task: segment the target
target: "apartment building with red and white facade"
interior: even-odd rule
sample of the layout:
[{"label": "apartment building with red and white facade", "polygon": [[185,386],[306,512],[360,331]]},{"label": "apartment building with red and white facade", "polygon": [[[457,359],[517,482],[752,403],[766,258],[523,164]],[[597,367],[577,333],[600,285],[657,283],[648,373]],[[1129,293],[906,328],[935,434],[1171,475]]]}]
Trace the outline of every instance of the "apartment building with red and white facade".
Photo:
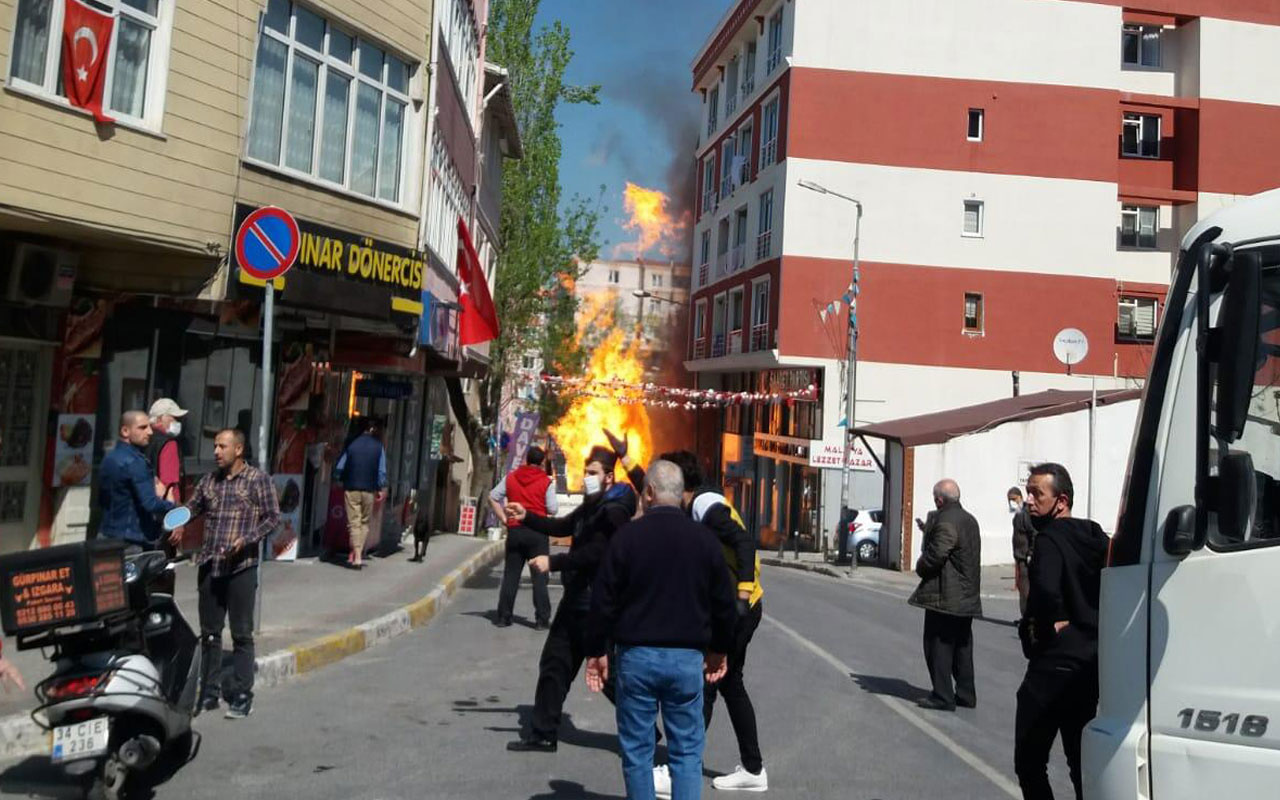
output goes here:
[{"label": "apartment building with red and white facade", "polygon": [[[821,313],[850,286],[855,207],[798,185],[806,180],[862,201],[857,425],[1051,388],[1135,386],[1143,377],[1180,238],[1194,221],[1235,200],[1280,185],[1280,3],[1263,0],[1151,0],[1138,9],[1102,0],[738,0],[726,13],[693,61],[693,88],[702,101],[688,365],[704,387],[773,389],[816,383],[821,402],[733,408],[724,413],[722,476],[757,529],[808,535],[833,529],[839,512],[839,461],[824,470],[820,452],[842,442],[846,310]],[[1069,377],[1052,352],[1054,334],[1075,327],[1088,336],[1089,354]],[[880,476],[872,470],[857,475],[854,506],[879,507]]]}]

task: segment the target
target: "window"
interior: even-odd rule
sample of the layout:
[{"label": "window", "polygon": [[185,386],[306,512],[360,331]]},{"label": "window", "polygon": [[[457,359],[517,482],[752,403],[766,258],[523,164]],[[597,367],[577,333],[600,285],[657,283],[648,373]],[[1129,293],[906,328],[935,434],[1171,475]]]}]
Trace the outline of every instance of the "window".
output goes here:
[{"label": "window", "polygon": [[1120,243],[1122,247],[1149,249],[1155,249],[1157,245],[1157,238],[1159,214],[1159,207],[1144,207],[1127,205],[1122,207]]},{"label": "window", "polygon": [[979,237],[983,236],[984,216],[984,202],[979,200],[965,200],[963,206],[964,211],[963,226],[963,235],[973,237]]},{"label": "window", "polygon": [[766,65],[766,74],[772,74],[778,67],[782,59],[782,43],[783,11],[780,7],[772,16],[769,21],[768,36],[768,53]]},{"label": "window", "polygon": [[984,327],[983,295],[979,293],[964,293],[964,302],[963,329],[965,333],[983,333]]},{"label": "window", "polygon": [[1161,125],[1161,116],[1132,113],[1125,113],[1123,125],[1122,154],[1131,157],[1160,158]]},{"label": "window", "polygon": [[770,282],[768,278],[754,282],[752,289],[753,295],[751,309],[752,325],[750,351],[769,350],[770,338],[768,327],[770,314]]},{"label": "window", "polygon": [[708,96],[708,115],[707,134],[712,135],[718,126],[719,86],[712,88]]},{"label": "window", "polygon": [[730,333],[736,333],[742,331],[743,319],[743,314],[744,292],[742,288],[733,289],[729,294],[728,329]]},{"label": "window", "polygon": [[614,284],[620,284],[620,271],[616,269],[610,269],[608,273],[608,279],[609,283]]},{"label": "window", "polygon": [[1162,29],[1154,26],[1124,25],[1122,39],[1123,63],[1127,66],[1157,67],[1161,66],[1161,43]]},{"label": "window", "polygon": [[453,71],[458,86],[462,94],[469,115],[472,120],[476,120],[477,90],[477,63],[479,56],[479,38],[470,2],[466,0],[440,0],[441,14],[440,39],[444,44],[448,62]]},{"label": "window", "polygon": [[702,213],[705,214],[714,211],[717,196],[716,189],[715,159],[713,154],[708,157],[703,166],[703,184]]},{"label": "window", "polygon": [[735,142],[734,138],[730,138],[722,145],[721,158],[721,174],[720,199],[728,197],[736,187],[733,181],[733,167],[735,160],[735,154],[734,150]]},{"label": "window", "polygon": [[741,90],[744,98],[748,97],[753,91],[755,87],[755,75],[757,64],[757,43],[753,40],[747,44],[743,65],[743,69]]},{"label": "window", "polygon": [[737,94],[739,75],[739,60],[736,56],[730,60],[725,73],[725,102],[726,122],[729,118],[736,111],[738,98]]},{"label": "window", "polygon": [[529,355],[522,356],[522,368],[526,370],[534,370],[536,362],[534,357]]},{"label": "window", "polygon": [[967,138],[969,141],[982,142],[984,135],[984,110],[980,109],[970,108],[968,114]]},{"label": "window", "polygon": [[696,302],[693,322],[693,336],[695,340],[700,340],[704,338],[706,333],[706,322],[705,318],[706,312],[706,304],[705,300],[700,300]]},{"label": "window", "polygon": [[773,189],[770,189],[761,194],[759,202],[757,246],[756,259],[761,260],[771,257],[772,247]]},{"label": "window", "polygon": [[1120,338],[1151,342],[1155,337],[1157,313],[1157,302],[1155,298],[1121,297],[1118,301],[1117,333]]},{"label": "window", "polygon": [[[109,42],[99,43],[106,53],[103,98],[107,114],[132,125],[160,129],[169,53],[168,41],[174,0],[85,0],[91,8],[117,16]],[[18,0],[9,70],[10,85],[48,97],[66,98],[61,84],[62,46],[65,3],[58,0]]]},{"label": "window", "polygon": [[711,234],[709,230],[702,231],[701,240],[699,267],[699,286],[705,286],[707,282],[707,268],[710,261],[711,238]]},{"label": "window", "polygon": [[738,171],[735,175],[735,180],[739,186],[749,182],[751,178],[750,169],[750,164],[753,151],[753,124],[749,121],[739,129],[735,149],[738,157],[739,165]]},{"label": "window", "polygon": [[780,100],[775,98],[764,107],[762,118],[762,139],[759,169],[763,170],[777,161],[777,142],[779,123]]},{"label": "window", "polygon": [[397,204],[401,202],[408,109],[410,65],[370,43],[341,30],[305,8],[282,0],[271,0],[263,17],[255,68],[247,156],[252,161],[309,177],[353,192]]}]

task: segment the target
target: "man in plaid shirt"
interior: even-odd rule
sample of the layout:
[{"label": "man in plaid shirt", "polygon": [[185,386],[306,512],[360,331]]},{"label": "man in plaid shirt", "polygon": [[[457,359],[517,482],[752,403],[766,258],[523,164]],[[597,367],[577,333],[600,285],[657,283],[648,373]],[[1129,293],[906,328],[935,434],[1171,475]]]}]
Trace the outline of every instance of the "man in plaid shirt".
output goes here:
[{"label": "man in plaid shirt", "polygon": [[193,516],[205,515],[204,539],[196,560],[198,567],[199,612],[202,646],[202,710],[217,710],[221,689],[222,627],[229,617],[233,649],[233,673],[228,685],[228,719],[246,718],[252,709],[254,666],[253,621],[260,542],[279,527],[281,520],[277,496],[270,476],[245,462],[245,435],[236,429],[226,429],[217,434],[213,451],[218,470],[203,477],[187,505]]}]

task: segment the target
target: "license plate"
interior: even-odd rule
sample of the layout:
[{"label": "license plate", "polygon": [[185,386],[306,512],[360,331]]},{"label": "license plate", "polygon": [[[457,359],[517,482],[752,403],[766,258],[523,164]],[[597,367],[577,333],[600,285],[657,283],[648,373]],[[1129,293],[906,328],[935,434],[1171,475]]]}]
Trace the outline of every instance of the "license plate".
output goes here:
[{"label": "license plate", "polygon": [[56,763],[97,756],[107,751],[109,743],[110,717],[101,717],[54,728],[52,733],[51,762]]}]

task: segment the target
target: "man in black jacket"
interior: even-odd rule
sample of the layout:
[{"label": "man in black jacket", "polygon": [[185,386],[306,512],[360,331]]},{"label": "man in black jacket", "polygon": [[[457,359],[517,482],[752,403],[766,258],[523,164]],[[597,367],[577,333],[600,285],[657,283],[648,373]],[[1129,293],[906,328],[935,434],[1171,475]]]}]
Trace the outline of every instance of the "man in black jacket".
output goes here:
[{"label": "man in black jacket", "polygon": [[972,642],[972,619],[982,614],[980,593],[981,555],[980,531],[976,519],[961,507],[959,487],[954,480],[945,479],[934,485],[933,496],[937,509],[925,527],[922,551],[915,568],[922,582],[909,600],[911,604],[925,609],[923,644],[926,663],[931,676],[932,692],[920,705],[930,709],[954,711],[957,705],[969,708],[976,706]]},{"label": "man in black jacket", "polygon": [[[644,517],[621,528],[610,544],[595,583],[587,636],[587,683],[592,690],[600,691],[611,670],[617,673],[617,723],[627,795],[635,800],[654,797],[654,730],[660,710],[668,740],[672,796],[677,800],[692,800],[700,796],[705,727],[701,714],[704,679],[712,684],[724,675],[735,619],[732,584],[719,544],[707,528],[689,518],[680,508],[685,483],[679,466],[659,459],[651,465],[644,491],[648,511]],[[619,647],[615,664],[605,654],[610,640]]]},{"label": "man in black jacket", "polygon": [[1082,797],[1080,761],[1082,727],[1095,715],[1098,695],[1097,631],[1101,573],[1106,557],[1109,539],[1095,521],[1071,518],[1074,491],[1069,472],[1060,464],[1048,463],[1031,468],[1027,486],[1028,504],[1037,533],[1029,567],[1029,590],[1025,649],[1031,654],[1027,672],[1017,694],[1015,741],[1015,769],[1025,800],[1052,800],[1053,793],[1047,778],[1047,764],[1054,738],[1060,734],[1077,800]]},{"label": "man in black jacket", "polygon": [[536,532],[555,537],[572,536],[569,552],[552,556],[540,555],[530,560],[531,568],[543,572],[561,572],[565,589],[542,650],[530,734],[507,744],[508,749],[517,752],[556,752],[563,701],[586,656],[584,644],[586,619],[590,609],[592,585],[611,536],[634,516],[637,506],[636,495],[628,485],[614,483],[616,459],[609,449],[597,447],[587,456],[584,480],[584,502],[565,518],[549,518],[529,513],[520,503],[509,503],[506,508],[507,517]]}]

